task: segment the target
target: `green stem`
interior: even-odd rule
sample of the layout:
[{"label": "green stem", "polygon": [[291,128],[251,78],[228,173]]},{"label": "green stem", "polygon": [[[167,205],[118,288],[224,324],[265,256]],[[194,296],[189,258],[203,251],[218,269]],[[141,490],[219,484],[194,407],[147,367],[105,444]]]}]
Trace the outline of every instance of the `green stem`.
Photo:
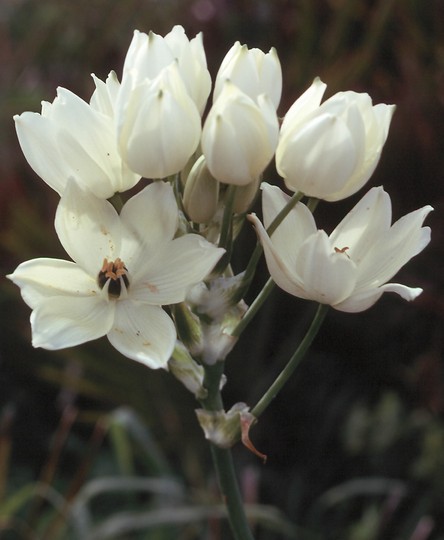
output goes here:
[{"label": "green stem", "polygon": [[256,314],[270,294],[274,288],[275,284],[272,278],[270,277],[243,317],[230,334],[234,337],[239,337],[240,335]]},{"label": "green stem", "polygon": [[124,202],[120,193],[116,192],[112,197],[107,200],[112,204],[116,211],[120,214],[121,211],[124,205]]},{"label": "green stem", "polygon": [[329,306],[324,304],[320,304],[308,331],[297,349],[285,367],[259,401],[251,411],[252,414],[257,418],[261,415],[280,391],[298,366],[317,334],[323,322],[328,311]]},{"label": "green stem", "polygon": [[[213,444],[210,444],[211,454],[217,477],[220,491],[228,512],[228,516],[233,536],[235,540],[254,540],[251,530],[248,523],[241,494],[234,467],[231,451],[229,448],[220,448]],[[224,362],[220,361],[212,366],[205,365],[204,387],[208,390],[208,396],[200,402],[206,411],[219,411],[223,409],[223,404],[220,389],[220,381],[224,368]]]},{"label": "green stem", "polygon": [[232,532],[235,540],[254,540],[252,533],[247,520],[241,495],[235,472],[231,451],[230,449],[220,448],[211,443],[211,452],[217,475],[220,491],[226,505]]},{"label": "green stem", "polygon": [[303,197],[305,195],[301,192],[296,192],[289,200],[285,207],[278,213],[269,226],[266,231],[270,237],[275,231],[289,213]]},{"label": "green stem", "polygon": [[314,197],[310,197],[307,202],[307,207],[311,212],[313,214],[320,201],[320,199]]},{"label": "green stem", "polygon": [[236,190],[236,185],[229,185],[227,189],[225,201],[225,205],[220,234],[219,247],[227,248],[232,239],[232,223],[234,202]]}]

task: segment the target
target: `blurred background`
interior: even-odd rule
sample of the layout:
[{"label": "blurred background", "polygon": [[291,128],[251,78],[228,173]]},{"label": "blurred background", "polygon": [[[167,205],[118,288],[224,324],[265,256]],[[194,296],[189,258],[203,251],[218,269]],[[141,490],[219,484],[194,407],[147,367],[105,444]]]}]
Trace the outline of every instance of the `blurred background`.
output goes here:
[{"label": "blurred background", "polygon": [[[90,72],[104,79],[112,68],[119,74],[134,29],[165,34],[176,24],[182,24],[190,37],[202,30],[210,71],[214,77],[220,62],[235,40],[266,50],[276,47],[283,67],[284,81],[281,116],[317,75],[328,84],[328,95],[344,89],[370,93],[374,102],[396,103],[397,108],[380,164],[368,185],[383,185],[392,197],[394,219],[428,203],[436,209],[426,222],[433,228],[431,245],[400,272],[397,280],[425,291],[412,305],[387,294],[369,311],[355,315],[330,312],[315,344],[298,371],[251,432],[253,443],[269,457],[265,465],[240,444],[234,448],[235,459],[258,539],[347,540],[444,540],[444,367],[443,363],[444,267],[443,211],[444,203],[444,0],[0,0],[0,220],[1,275],[9,274],[22,261],[39,256],[65,257],[52,226],[58,198],[29,168],[17,143],[12,116],[27,110],[40,112],[40,100],[53,101],[57,86],[67,87],[88,101],[93,89]],[[33,349],[30,344],[29,311],[16,288],[2,276],[0,292],[0,539],[159,539],[227,539],[231,536],[217,506],[219,501],[208,449],[195,419],[195,399],[169,373],[153,371],[118,356],[105,339],[59,353]],[[229,358],[224,396],[228,408],[238,400],[254,405],[294,350],[313,316],[313,306],[275,291]],[[363,194],[317,208],[317,220],[330,230]],[[242,271],[255,241],[252,230],[246,230],[235,258],[236,270]],[[263,263],[251,291],[251,300],[267,278]],[[265,179],[280,184],[271,168]]]}]

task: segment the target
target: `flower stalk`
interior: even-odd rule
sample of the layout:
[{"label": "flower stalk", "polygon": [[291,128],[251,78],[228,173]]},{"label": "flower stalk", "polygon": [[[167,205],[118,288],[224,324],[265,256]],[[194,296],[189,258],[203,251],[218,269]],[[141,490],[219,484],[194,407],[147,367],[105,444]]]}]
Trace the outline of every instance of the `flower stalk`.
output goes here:
[{"label": "flower stalk", "polygon": [[[254,540],[246,515],[242,498],[234,467],[232,455],[230,448],[221,448],[210,442],[210,449],[221,495],[226,505],[229,520],[234,539],[237,540]],[[207,397],[200,402],[206,411],[218,411],[223,409],[223,404],[220,389],[221,378],[224,370],[224,362],[220,361],[211,366],[205,365],[204,386],[208,393]]]},{"label": "flower stalk", "polygon": [[319,331],[328,312],[329,306],[320,303],[313,320],[305,336],[285,367],[251,411],[252,415],[258,418],[266,409],[277,395],[282,389],[300,363]]}]

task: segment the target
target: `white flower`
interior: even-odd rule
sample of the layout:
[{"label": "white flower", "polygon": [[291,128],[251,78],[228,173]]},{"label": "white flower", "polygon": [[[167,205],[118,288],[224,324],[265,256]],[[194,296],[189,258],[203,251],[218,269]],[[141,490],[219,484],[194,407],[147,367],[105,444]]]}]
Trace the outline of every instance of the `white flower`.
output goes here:
[{"label": "white flower", "polygon": [[306,195],[330,201],[341,200],[355,193],[367,182],[376,167],[386,140],[394,106],[382,104],[373,106],[370,96],[364,93],[349,92],[339,92],[320,105],[326,85],[316,78],[312,85],[292,106],[287,113],[281,126],[280,137],[276,152],[276,167],[289,190],[300,191]]},{"label": "white flower", "polygon": [[211,90],[211,77],[207,67],[207,63],[203,43],[202,33],[197,34],[194,38],[190,40],[186,37],[183,26],[177,25],[164,38],[178,63],[179,69],[186,86],[189,94],[195,103],[201,115],[202,114]]},{"label": "white flower", "polygon": [[132,170],[147,178],[164,178],[180,171],[185,165],[198,146],[201,133],[201,119],[196,106],[188,94],[178,70],[177,64],[173,62],[161,71],[155,79],[140,79],[138,72],[134,70],[124,73],[117,103],[116,117],[119,147],[122,157]]},{"label": "white flower", "polygon": [[[371,307],[384,292],[393,291],[407,300],[414,300],[423,290],[419,288],[412,288],[396,283],[387,283],[411,258],[423,250],[430,240],[430,227],[420,227],[432,207],[426,206],[408,214],[391,225],[391,200],[381,186],[370,190],[345,217],[329,236],[322,230],[318,230],[311,212],[300,202],[292,209],[270,238],[261,223],[255,215],[250,216],[263,246],[269,272],[278,286],[292,295],[330,305],[337,310],[348,312],[359,312]],[[266,228],[290,199],[278,187],[263,183],[263,201],[264,223]]]},{"label": "white flower", "polygon": [[136,30],[126,56],[124,64],[122,83],[123,84],[128,73],[134,73],[137,85],[147,79],[152,80],[158,76],[162,70],[172,63],[176,63],[187,90],[198,109],[202,113],[211,89],[211,78],[208,70],[202,38],[202,33],[197,34],[192,40],[187,39],[183,26],[176,25],[164,38],[152,32],[146,34]]},{"label": "white flower", "polygon": [[220,94],[224,84],[227,79],[237,86],[240,90],[246,94],[254,100],[263,93],[267,94],[277,110],[280,101],[282,89],[282,72],[278,56],[275,49],[271,48],[269,52],[265,54],[262,50],[255,48],[249,50],[247,45],[242,45],[237,41],[228,52],[222,62],[216,77],[213,99],[215,101]]},{"label": "white flower", "polygon": [[214,177],[221,182],[243,186],[257,179],[272,159],[276,147],[278,136],[278,121],[274,107],[269,98],[265,94],[258,97],[257,103],[251,98],[238,89],[231,81],[227,80],[220,95],[214,103],[205,122],[202,133],[201,145],[208,169]]},{"label": "white flower", "polygon": [[120,88],[120,83],[115,72],[111,71],[107,77],[106,81],[102,81],[93,74],[92,75],[96,88],[91,97],[90,102],[90,106],[114,120],[116,103]]},{"label": "white flower", "polygon": [[78,188],[75,183],[69,183],[58,207],[55,224],[61,243],[74,262],[45,258],[35,259],[21,264],[9,278],[20,287],[25,302],[32,308],[31,321],[34,346],[50,349],[61,349],[89,341],[106,335],[113,346],[123,354],[152,368],[166,367],[176,341],[176,333],[173,322],[161,306],[183,301],[189,287],[201,281],[211,270],[225,250],[215,247],[197,235],[189,234],[174,239],[178,223],[178,212],[171,185],[158,182],[148,186],[125,204],[119,217],[110,203],[96,198]]},{"label": "white flower", "polygon": [[140,176],[130,170],[122,161],[117,148],[114,122],[112,117],[96,106],[91,106],[71,92],[63,88],[58,88],[54,103],[42,102],[42,114],[27,112],[14,116],[18,138],[23,152],[29,164],[44,181],[61,195],[66,187],[68,180],[73,179],[100,198],[109,198],[116,192],[128,190],[139,181]]}]

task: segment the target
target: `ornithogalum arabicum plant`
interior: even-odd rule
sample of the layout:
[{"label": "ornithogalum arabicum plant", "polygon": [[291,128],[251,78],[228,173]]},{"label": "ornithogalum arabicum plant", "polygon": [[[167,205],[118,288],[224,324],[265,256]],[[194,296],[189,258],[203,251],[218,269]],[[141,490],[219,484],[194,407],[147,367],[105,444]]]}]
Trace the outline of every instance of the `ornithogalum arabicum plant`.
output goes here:
[{"label": "ornithogalum arabicum plant", "polygon": [[[21,263],[9,277],[20,288],[24,301],[30,306],[33,346],[60,350],[104,336],[125,357],[154,369],[169,369],[197,398],[197,417],[209,442],[234,537],[238,540],[252,539],[233,468],[230,447],[240,440],[254,452],[248,431],[292,374],[320,327],[329,307],[346,312],[360,312],[372,306],[384,292],[392,292],[412,301],[422,290],[391,281],[400,268],[429,244],[430,230],[422,224],[431,207],[420,208],[392,224],[390,196],[380,187],[370,189],[330,234],[318,229],[312,213],[315,198],[333,202],[347,197],[364,187],[379,161],[395,106],[373,103],[368,95],[342,91],[321,103],[326,85],[318,79],[293,104],[280,124],[277,114],[282,85],[281,67],[275,49],[267,53],[236,43],[225,56],[216,78],[212,104],[206,117],[202,120],[211,86],[201,34],[189,40],[179,25],[164,37],[136,31],[125,60],[121,82],[113,71],[104,82],[94,77],[96,87],[89,104],[62,87],[52,103],[43,103],[41,113],[26,112],[15,118],[19,142],[32,169],[61,196],[55,219],[55,229],[70,260],[40,258]],[[225,411],[221,393],[227,356],[271,290],[274,283],[292,295],[320,304],[307,334],[277,379],[254,407],[238,402]],[[246,270],[236,275],[231,266],[232,247],[243,224],[253,229],[252,222],[259,239]],[[271,277],[250,308],[243,301],[263,249]],[[277,170],[291,194],[260,180],[275,154]],[[262,196],[263,222],[254,214],[248,214],[249,207],[258,194]],[[133,196],[126,195],[144,176],[146,185]]]}]

